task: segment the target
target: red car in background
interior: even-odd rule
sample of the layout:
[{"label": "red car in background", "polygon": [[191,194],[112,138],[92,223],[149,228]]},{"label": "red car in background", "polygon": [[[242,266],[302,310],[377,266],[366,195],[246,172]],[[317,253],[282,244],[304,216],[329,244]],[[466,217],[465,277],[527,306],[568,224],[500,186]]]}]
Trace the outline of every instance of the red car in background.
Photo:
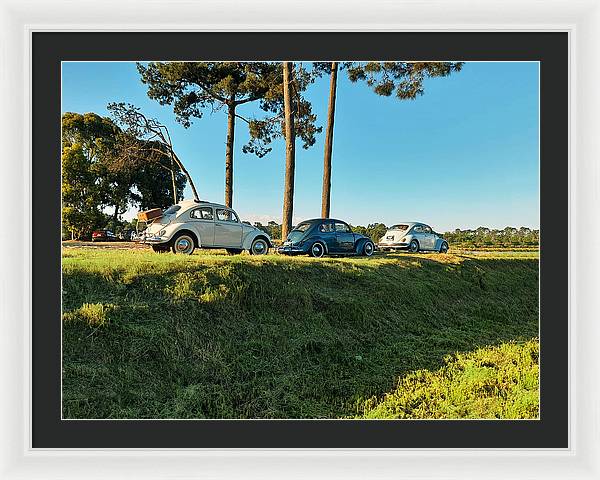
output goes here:
[{"label": "red car in background", "polygon": [[108,230],[95,230],[92,234],[92,242],[99,241],[116,241],[117,239],[116,235],[110,231]]}]

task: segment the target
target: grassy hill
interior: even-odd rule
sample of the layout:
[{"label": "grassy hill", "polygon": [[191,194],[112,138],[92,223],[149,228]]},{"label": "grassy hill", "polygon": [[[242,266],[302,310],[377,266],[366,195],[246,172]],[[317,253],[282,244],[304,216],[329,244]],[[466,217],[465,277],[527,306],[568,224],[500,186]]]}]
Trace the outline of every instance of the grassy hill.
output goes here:
[{"label": "grassy hill", "polygon": [[[508,418],[537,418],[537,357],[530,352],[536,349],[538,332],[538,259],[535,253],[475,255],[395,254],[365,258],[328,259],[234,256],[201,252],[190,257],[145,252],[68,248],[63,251],[63,412],[65,418],[336,418],[357,416],[427,418],[480,415]],[[479,395],[456,387],[448,397],[451,387],[469,384],[474,376],[483,382]],[[416,394],[431,385],[425,397]],[[482,394],[492,399],[482,404]]]}]

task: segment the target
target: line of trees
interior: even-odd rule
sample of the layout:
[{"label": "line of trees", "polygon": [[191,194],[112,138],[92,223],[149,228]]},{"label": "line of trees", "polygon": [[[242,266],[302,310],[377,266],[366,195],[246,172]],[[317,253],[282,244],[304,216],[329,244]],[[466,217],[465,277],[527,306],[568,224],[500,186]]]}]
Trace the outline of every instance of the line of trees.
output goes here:
[{"label": "line of trees", "polygon": [[[330,82],[325,140],[321,215],[326,218],[330,216],[332,175],[333,141],[337,91],[338,72],[344,71],[351,82],[364,84],[376,94],[401,100],[414,99],[424,93],[423,83],[426,78],[447,76],[461,70],[462,62],[318,62],[306,65],[296,62],[151,62],[137,65],[141,80],[147,87],[148,96],[163,105],[172,106],[175,119],[186,128],[206,114],[225,113],[227,125],[225,144],[225,205],[232,207],[234,195],[234,141],[237,121],[244,121],[251,140],[241,148],[244,153],[264,157],[272,150],[271,143],[280,138],[285,141],[285,174],[280,238],[285,238],[292,226],[297,137],[305,150],[316,144],[316,135],[322,131],[304,93],[317,78],[328,75]],[[79,166],[92,175],[85,181],[75,175],[63,176],[63,201],[68,228],[72,236],[77,236],[102,222],[101,214],[108,205],[114,206],[114,222],[130,205],[164,207],[165,182],[170,183],[171,197],[174,201],[179,199],[186,181],[198,199],[196,187],[183,162],[177,155],[166,127],[155,119],[148,118],[135,106],[122,103],[113,103],[109,105],[112,120],[93,114],[64,114],[68,116],[94,117],[102,129],[81,128],[77,134],[87,142],[101,144],[103,149],[81,150],[86,161],[78,162],[73,159],[73,144],[81,145],[63,133],[63,162],[72,170]],[[256,103],[263,116],[248,118],[240,114],[240,106]],[[147,181],[152,173],[157,174],[156,189]]]},{"label": "line of trees", "polygon": [[444,235],[451,244],[469,247],[535,247],[539,246],[539,230],[522,227],[518,228],[512,227],[507,227],[501,230],[484,227],[478,227],[477,229],[471,230],[472,229],[463,230],[457,229]]}]

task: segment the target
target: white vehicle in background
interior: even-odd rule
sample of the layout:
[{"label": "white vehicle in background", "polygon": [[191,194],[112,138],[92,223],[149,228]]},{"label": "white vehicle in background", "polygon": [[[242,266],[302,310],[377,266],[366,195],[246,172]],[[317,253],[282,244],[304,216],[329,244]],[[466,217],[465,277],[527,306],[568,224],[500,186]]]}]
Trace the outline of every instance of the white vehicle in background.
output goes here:
[{"label": "white vehicle in background", "polygon": [[423,223],[415,222],[404,222],[392,226],[387,230],[385,234],[380,240],[378,244],[378,248],[383,251],[407,250],[413,253],[421,251],[434,251],[446,254],[449,248],[448,242],[443,237],[432,230],[431,227]]},{"label": "white vehicle in background", "polygon": [[242,223],[235,211],[223,205],[201,201],[189,200],[184,200],[163,211],[161,215],[151,220],[144,231],[139,235],[138,239],[141,243],[150,244],[155,252],[171,251],[175,253],[191,255],[196,248],[226,249],[230,254],[240,253],[245,250],[254,255],[262,255],[267,253],[272,244],[271,240],[265,232],[250,225]]}]

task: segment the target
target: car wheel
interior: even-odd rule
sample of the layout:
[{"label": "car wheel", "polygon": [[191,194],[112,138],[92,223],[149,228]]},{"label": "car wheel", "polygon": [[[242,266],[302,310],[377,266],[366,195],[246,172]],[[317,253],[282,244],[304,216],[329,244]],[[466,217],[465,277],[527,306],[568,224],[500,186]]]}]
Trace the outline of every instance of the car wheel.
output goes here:
[{"label": "car wheel", "polygon": [[419,244],[417,240],[412,240],[409,245],[409,251],[412,253],[417,253],[419,250]]},{"label": "car wheel", "polygon": [[323,257],[325,253],[325,247],[323,243],[319,242],[315,242],[312,246],[310,250],[310,254],[312,257],[319,258]]},{"label": "car wheel", "polygon": [[362,255],[365,256],[369,257],[373,255],[375,249],[373,243],[369,241],[366,241],[364,245],[362,251]]},{"label": "car wheel", "polygon": [[256,238],[252,243],[250,249],[250,254],[255,255],[264,255],[268,253],[269,246],[266,240],[262,238]]},{"label": "car wheel", "polygon": [[242,251],[242,249],[227,248],[226,250],[229,255],[236,255],[241,253]]},{"label": "car wheel", "polygon": [[440,248],[440,253],[445,254],[448,252],[449,247],[447,243],[446,242],[442,242],[442,244]]},{"label": "car wheel", "polygon": [[184,233],[179,235],[173,240],[172,244],[171,249],[173,253],[178,254],[191,255],[195,248],[194,239],[189,235]]}]

